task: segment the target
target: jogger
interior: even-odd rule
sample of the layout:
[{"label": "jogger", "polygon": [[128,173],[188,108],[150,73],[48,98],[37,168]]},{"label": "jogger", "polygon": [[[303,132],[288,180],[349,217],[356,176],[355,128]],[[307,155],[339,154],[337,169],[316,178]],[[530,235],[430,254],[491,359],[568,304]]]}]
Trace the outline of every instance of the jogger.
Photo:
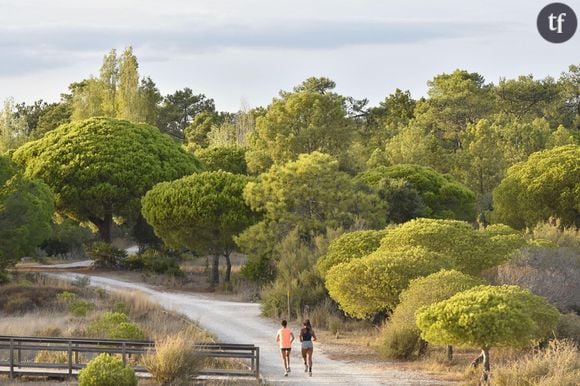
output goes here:
[{"label": "jogger", "polygon": [[295,339],[293,332],[287,327],[287,321],[283,319],[281,323],[282,327],[278,331],[276,338],[276,342],[279,342],[280,348],[285,370],[285,376],[287,376],[290,371],[290,355],[292,343]]},{"label": "jogger", "polygon": [[309,376],[312,376],[312,363],[313,345],[313,341],[317,340],[316,336],[309,320],[307,319],[303,322],[303,327],[300,331],[299,337],[301,342],[301,351],[304,362],[305,372],[309,372]]}]

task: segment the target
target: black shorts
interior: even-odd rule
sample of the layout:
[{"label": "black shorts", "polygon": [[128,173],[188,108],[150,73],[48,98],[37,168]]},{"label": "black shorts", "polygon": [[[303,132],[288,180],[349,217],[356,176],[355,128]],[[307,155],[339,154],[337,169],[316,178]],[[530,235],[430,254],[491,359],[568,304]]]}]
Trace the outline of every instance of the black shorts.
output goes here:
[{"label": "black shorts", "polygon": [[286,352],[290,353],[291,349],[292,348],[281,348],[281,352],[283,353]]}]

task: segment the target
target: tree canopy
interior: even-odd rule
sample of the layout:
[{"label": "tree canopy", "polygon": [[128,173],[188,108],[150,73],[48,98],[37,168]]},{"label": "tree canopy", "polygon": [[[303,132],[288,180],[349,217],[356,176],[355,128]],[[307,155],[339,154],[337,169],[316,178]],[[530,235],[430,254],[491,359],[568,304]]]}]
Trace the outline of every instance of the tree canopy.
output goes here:
[{"label": "tree canopy", "polygon": [[215,146],[199,149],[194,153],[201,163],[204,169],[210,171],[222,170],[237,174],[247,174],[247,166],[245,158],[246,149],[237,146],[227,145],[229,146]]},{"label": "tree canopy", "polygon": [[326,254],[319,259],[316,265],[319,272],[324,277],[329,270],[335,265],[364,257],[375,251],[380,246],[380,242],[386,231],[364,230],[346,233],[331,241]]},{"label": "tree canopy", "polygon": [[54,209],[54,199],[49,187],[40,181],[26,178],[16,169],[6,157],[0,156],[0,241],[0,275],[7,266],[14,264],[21,258],[33,252],[36,247],[51,236],[52,232],[51,221]]},{"label": "tree canopy", "polygon": [[468,274],[477,274],[484,270],[495,266],[508,260],[511,253],[526,243],[522,235],[508,227],[491,227],[485,230],[475,230],[469,223],[453,220],[417,219],[403,224],[397,227],[389,229],[381,241],[381,245],[377,251],[387,252],[394,251],[403,251],[411,247],[420,247],[446,256],[453,261],[453,268]]},{"label": "tree canopy", "polygon": [[158,129],[144,124],[135,124],[127,121],[108,118],[93,118],[82,121],[76,121],[59,127],[38,140],[23,145],[13,155],[14,160],[25,167],[25,175],[34,178],[40,178],[48,184],[55,194],[57,211],[77,221],[89,221],[97,227],[103,240],[110,241],[113,216],[129,218],[136,216],[139,212],[139,201],[146,191],[158,182],[175,179],[193,172],[199,169],[199,163],[193,156],[186,153],[167,137],[161,134]]},{"label": "tree canopy", "polygon": [[[371,185],[380,188],[386,179],[401,179],[409,183],[409,188],[416,190],[422,200],[415,203],[416,208],[409,208],[410,213],[420,214],[416,217],[444,218],[471,221],[475,218],[475,196],[469,189],[448,175],[443,175],[428,167],[415,165],[402,164],[388,167],[379,166],[359,174],[358,178]],[[400,197],[395,196],[395,201],[387,203],[391,206],[397,206],[401,204],[397,201]],[[402,214],[398,216],[403,220],[407,220],[413,217]]]},{"label": "tree canopy", "polygon": [[527,161],[514,165],[507,170],[506,176],[493,192],[494,204],[494,214],[497,220],[519,229],[533,226],[552,217],[560,218],[564,226],[572,226],[580,227],[580,157],[580,145],[567,145],[531,154]]},{"label": "tree canopy", "polygon": [[146,194],[142,201],[142,211],[145,218],[153,227],[156,233],[167,245],[175,248],[186,247],[200,254],[212,254],[214,258],[212,279],[215,285],[219,279],[218,265],[220,256],[225,256],[227,264],[225,282],[230,280],[231,265],[229,257],[235,246],[233,237],[256,221],[256,216],[243,200],[242,193],[248,178],[223,171],[213,171],[195,174],[173,181],[157,184]]},{"label": "tree canopy", "polygon": [[326,274],[325,283],[330,295],[345,313],[351,316],[362,319],[367,318],[378,312],[392,311],[398,303],[399,295],[408,285],[410,280],[436,272],[443,268],[451,268],[452,262],[446,256],[418,247],[411,247],[401,251],[376,251],[366,257],[333,266]]}]

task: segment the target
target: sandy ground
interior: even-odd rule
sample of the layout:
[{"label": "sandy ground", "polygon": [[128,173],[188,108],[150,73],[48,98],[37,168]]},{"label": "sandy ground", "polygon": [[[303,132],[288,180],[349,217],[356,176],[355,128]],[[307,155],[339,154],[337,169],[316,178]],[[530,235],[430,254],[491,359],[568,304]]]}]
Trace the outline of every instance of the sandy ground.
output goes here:
[{"label": "sandy ground", "polygon": [[[347,385],[440,385],[445,383],[431,379],[417,372],[381,368],[372,363],[350,362],[331,359],[325,354],[324,342],[315,342],[313,377],[307,377],[299,351],[299,343],[295,342],[291,357],[291,372],[288,377],[284,377],[281,359],[278,347],[274,340],[278,325],[269,319],[260,316],[259,305],[254,303],[233,302],[220,299],[209,294],[197,294],[159,291],[143,284],[90,275],[91,285],[113,291],[120,290],[139,291],[146,294],[167,309],[180,313],[191,319],[199,322],[201,326],[216,335],[223,342],[255,344],[260,347],[260,370],[266,383],[279,385],[302,385],[306,384],[323,385],[338,384]],[[72,273],[49,273],[51,275],[72,280],[85,274]],[[297,326],[291,326],[297,334]]]}]

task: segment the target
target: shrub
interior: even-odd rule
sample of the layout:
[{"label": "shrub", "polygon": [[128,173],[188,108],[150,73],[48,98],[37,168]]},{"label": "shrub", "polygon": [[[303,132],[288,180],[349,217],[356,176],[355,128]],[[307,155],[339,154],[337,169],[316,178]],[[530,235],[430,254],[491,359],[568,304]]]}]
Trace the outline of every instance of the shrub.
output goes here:
[{"label": "shrub", "polygon": [[137,386],[138,382],[133,369],[124,367],[122,361],[105,353],[102,353],[88,363],[86,368],[80,371],[79,376],[79,386]]},{"label": "shrub", "polygon": [[543,239],[548,240],[560,247],[580,248],[580,230],[575,227],[562,227],[559,219],[550,218],[547,222],[539,223],[532,231],[533,238],[537,240]]},{"label": "shrub", "polygon": [[497,368],[492,379],[494,385],[501,386],[526,386],[530,385],[547,386],[576,386],[580,377],[580,359],[576,347],[571,342],[565,341],[554,341],[550,342],[550,346],[545,350],[530,354],[521,359],[507,365],[503,366]]},{"label": "shrub", "polygon": [[57,294],[57,298],[60,302],[67,303],[67,304],[70,303],[76,299],[76,294],[68,291],[64,291]]},{"label": "shrub", "polygon": [[141,253],[127,257],[127,267],[130,269],[139,270],[143,270],[160,274],[166,274],[180,277],[185,275],[180,268],[176,257],[169,256],[165,253],[153,249],[149,249]]},{"label": "shrub", "polygon": [[409,359],[418,356],[421,344],[420,332],[417,328],[401,325],[387,324],[384,329],[383,334],[383,343],[378,351],[385,357],[396,359]]},{"label": "shrub", "polygon": [[573,342],[580,347],[580,316],[576,314],[571,313],[561,315],[558,325],[556,329],[556,335],[558,339],[567,339]]},{"label": "shrub", "polygon": [[68,353],[63,351],[52,351],[42,350],[37,353],[34,359],[34,363],[38,363],[59,364],[68,363]]},{"label": "shrub", "polygon": [[69,304],[68,309],[71,314],[77,317],[81,317],[86,316],[89,311],[93,310],[95,306],[94,303],[88,301],[80,300],[75,300]]},{"label": "shrub", "polygon": [[92,244],[87,253],[90,259],[94,261],[94,266],[98,268],[120,268],[124,267],[127,256],[127,253],[123,250],[116,247],[110,244],[102,242],[96,242]]},{"label": "shrub", "polygon": [[142,359],[143,365],[152,375],[157,382],[162,385],[189,384],[190,380],[204,365],[205,359],[193,347],[196,340],[184,332],[179,334],[167,336],[161,340],[156,342],[155,349],[150,350]]},{"label": "shrub", "polygon": [[142,340],[146,338],[144,333],[139,326],[129,320],[128,316],[126,314],[117,312],[106,312],[101,317],[90,324],[88,330],[91,335],[113,339],[119,339]]}]

